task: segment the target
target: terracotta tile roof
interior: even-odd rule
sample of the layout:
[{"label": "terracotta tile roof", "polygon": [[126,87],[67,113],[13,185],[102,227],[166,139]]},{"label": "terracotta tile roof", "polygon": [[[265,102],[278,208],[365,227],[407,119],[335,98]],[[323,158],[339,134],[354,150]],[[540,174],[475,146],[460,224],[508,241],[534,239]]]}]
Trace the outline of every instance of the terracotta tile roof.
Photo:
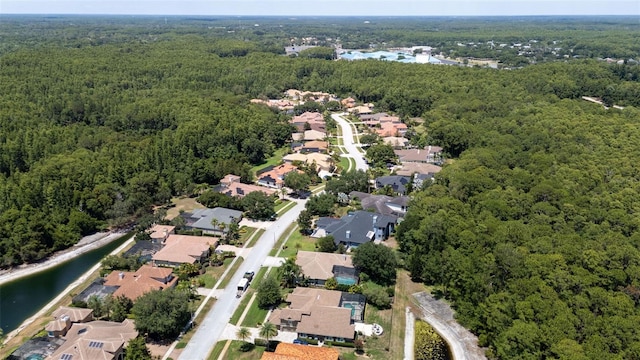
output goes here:
[{"label": "terracotta tile roof", "polygon": [[318,252],[298,251],[296,258],[296,263],[300,266],[304,275],[313,279],[318,279],[325,280],[334,276],[332,270],[334,265],[349,267],[353,267],[352,260],[350,255],[339,254]]},{"label": "terracotta tile roof", "polygon": [[174,263],[188,263],[192,264],[197,262],[204,252],[208,251],[211,246],[216,246],[218,238],[199,236],[178,235],[172,234],[165,241],[165,246],[155,254],[153,255],[152,259],[158,261],[164,261]]},{"label": "terracotta tile roof", "polygon": [[113,294],[114,297],[123,296],[133,300],[150,291],[171,288],[177,283],[177,278],[173,277],[171,268],[156,267],[149,265],[144,265],[135,272],[112,271],[105,279],[104,286],[120,286]]},{"label": "terracotta tile roof", "polygon": [[275,193],[275,190],[256,185],[248,184],[237,182],[238,183],[233,183],[221,190],[220,192],[233,197],[237,196],[241,198],[252,192],[259,191],[264,193],[267,195],[271,195]]},{"label": "terracotta tile roof", "polygon": [[338,350],[332,348],[284,343],[279,343],[274,353],[264,352],[261,360],[338,360],[340,354]]},{"label": "terracotta tile roof", "polygon": [[64,353],[72,356],[70,359],[77,360],[108,360],[115,359],[130,339],[137,337],[138,333],[135,329],[133,321],[126,319],[121,323],[102,321],[95,321],[87,323],[77,323],[72,325],[65,337],[65,342],[47,359],[60,359]]}]

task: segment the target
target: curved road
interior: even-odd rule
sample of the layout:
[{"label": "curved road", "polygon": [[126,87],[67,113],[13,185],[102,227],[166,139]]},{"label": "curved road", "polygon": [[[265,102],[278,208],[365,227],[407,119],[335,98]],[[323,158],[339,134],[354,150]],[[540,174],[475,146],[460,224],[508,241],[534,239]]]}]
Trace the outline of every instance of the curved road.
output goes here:
[{"label": "curved road", "polygon": [[206,316],[198,325],[195,333],[182,352],[179,359],[190,360],[206,359],[217,342],[235,310],[239,305],[241,298],[236,298],[235,287],[246,271],[253,271],[257,272],[264,262],[275,243],[275,239],[279,239],[291,223],[295,222],[300,213],[304,208],[305,200],[292,200],[297,203],[292,209],[288,211],[267,228],[233,276],[224,290]]},{"label": "curved road", "polygon": [[[224,290],[206,316],[198,326],[195,333],[182,352],[179,359],[190,360],[206,359],[208,355],[220,338],[226,326],[235,310],[239,305],[241,299],[236,298],[235,287],[246,271],[258,271],[264,262],[275,243],[275,239],[279,239],[290,224],[294,223],[304,207],[306,200],[294,200],[297,204],[267,228],[233,276]],[[342,129],[344,147],[348,153],[346,156],[353,158],[357,169],[366,171],[368,167],[361,152],[354,142],[354,135],[352,125],[339,114],[332,114],[332,117]]]},{"label": "curved road", "polygon": [[355,145],[354,140],[354,134],[352,124],[348,121],[343,118],[344,113],[340,114],[332,114],[331,116],[337,123],[341,127],[342,133],[343,146],[348,153],[348,155],[343,155],[354,159],[356,164],[356,169],[365,171],[369,168],[363,157],[363,155],[358,146]]}]

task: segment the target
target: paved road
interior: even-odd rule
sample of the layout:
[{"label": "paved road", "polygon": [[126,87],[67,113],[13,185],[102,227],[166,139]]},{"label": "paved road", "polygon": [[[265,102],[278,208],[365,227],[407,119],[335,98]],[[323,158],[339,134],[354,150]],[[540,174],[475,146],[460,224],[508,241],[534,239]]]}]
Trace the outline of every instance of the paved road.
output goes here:
[{"label": "paved road", "polygon": [[356,164],[356,169],[366,171],[368,167],[358,147],[354,142],[354,136],[353,129],[350,122],[346,120],[341,116],[344,114],[331,114],[332,117],[337,123],[341,128],[342,132],[343,145],[348,154],[347,156],[353,158]]},{"label": "paved road", "polygon": [[206,359],[211,350],[221,337],[225,328],[241,299],[236,298],[235,287],[246,271],[258,271],[264,262],[274,245],[276,239],[280,238],[290,224],[296,221],[299,214],[304,208],[305,200],[294,200],[297,204],[267,228],[231,279],[228,286],[218,298],[216,302],[204,319],[198,326],[195,333],[182,352],[179,359],[190,360]]},{"label": "paved road", "polygon": [[486,360],[483,349],[478,346],[478,338],[459,324],[454,318],[454,313],[450,306],[441,300],[437,300],[431,295],[424,292],[413,294],[417,300],[423,315],[422,319],[429,323],[443,338],[448,344],[454,360]]}]

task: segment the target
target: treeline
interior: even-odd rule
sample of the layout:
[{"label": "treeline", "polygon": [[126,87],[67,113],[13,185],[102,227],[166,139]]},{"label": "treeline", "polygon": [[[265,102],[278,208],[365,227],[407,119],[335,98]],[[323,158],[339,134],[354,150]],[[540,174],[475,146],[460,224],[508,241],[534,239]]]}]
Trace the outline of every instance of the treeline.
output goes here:
[{"label": "treeline", "polygon": [[[502,99],[510,109],[498,113],[491,107],[473,113],[463,106],[449,106],[443,119],[431,122],[427,129],[438,143],[453,137],[461,156],[438,173],[434,184],[413,199],[409,213],[398,229],[398,238],[413,278],[432,285],[455,304],[459,321],[479,335],[481,345],[490,347],[490,357],[505,359],[634,359],[640,357],[640,337],[635,329],[640,317],[640,244],[638,215],[640,174],[636,164],[640,156],[637,144],[640,139],[640,113],[637,109],[607,110],[582,102],[555,99],[551,90],[548,95],[535,96],[531,102],[512,101],[522,95],[516,92]],[[537,68],[541,77],[549,68]]]},{"label": "treeline", "polygon": [[[414,134],[427,143],[443,146],[449,157],[460,157],[444,168],[434,185],[417,195],[397,234],[413,277],[434,285],[455,304],[460,320],[480,336],[480,341],[497,358],[632,358],[640,356],[637,332],[640,265],[637,233],[639,133],[638,67],[584,61],[538,65],[512,71],[376,62],[341,62],[301,58],[292,59],[260,50],[262,45],[186,34],[145,43],[137,41],[75,48],[53,45],[15,50],[0,56],[0,252],[3,267],[36,260],[75,243],[80,236],[103,226],[123,224],[178,194],[194,194],[197,184],[214,184],[231,171],[251,181],[250,168],[287,142],[291,131],[285,117],[265,107],[248,103],[251,97],[276,95],[289,88],[330,92],[368,102],[406,118],[421,115],[425,120],[423,131]],[[581,95],[600,96],[627,109],[620,111],[581,101]]]},{"label": "treeline", "polygon": [[[250,181],[249,169],[288,141],[291,130],[284,116],[264,107],[247,103],[250,97],[278,96],[288,88],[328,91],[343,96],[353,96],[364,102],[375,102],[380,108],[407,116],[425,115],[432,131],[424,136],[439,142],[453,157],[479,141],[476,129],[486,117],[500,117],[510,113],[514,105],[544,97],[550,103],[562,98],[575,99],[582,95],[605,96],[620,105],[637,105],[640,100],[636,67],[584,62],[540,66],[512,72],[378,62],[339,62],[302,58],[294,59],[260,51],[260,44],[188,35],[146,43],[137,41],[76,48],[53,46],[13,51],[0,57],[0,205],[0,263],[3,267],[34,261],[75,243],[80,236],[107,225],[117,225],[149,211],[150,205],[166,202],[173,194],[192,194],[196,184],[214,184],[227,173],[235,173]],[[468,119],[465,123],[450,121],[460,117]]]}]

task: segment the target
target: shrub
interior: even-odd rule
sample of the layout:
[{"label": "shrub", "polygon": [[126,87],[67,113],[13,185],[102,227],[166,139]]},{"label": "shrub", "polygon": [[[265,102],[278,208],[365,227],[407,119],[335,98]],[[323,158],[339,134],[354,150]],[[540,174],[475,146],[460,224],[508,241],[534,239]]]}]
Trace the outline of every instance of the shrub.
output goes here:
[{"label": "shrub", "polygon": [[[243,352],[247,352],[252,351],[255,347],[256,345],[249,342],[242,342],[244,343],[240,346],[239,350]],[[258,340],[257,338],[256,340]],[[261,338],[260,340],[262,340]]]},{"label": "shrub", "polygon": [[255,338],[254,341],[255,346],[259,346],[266,347],[268,345],[268,341],[265,339],[259,338]]}]

